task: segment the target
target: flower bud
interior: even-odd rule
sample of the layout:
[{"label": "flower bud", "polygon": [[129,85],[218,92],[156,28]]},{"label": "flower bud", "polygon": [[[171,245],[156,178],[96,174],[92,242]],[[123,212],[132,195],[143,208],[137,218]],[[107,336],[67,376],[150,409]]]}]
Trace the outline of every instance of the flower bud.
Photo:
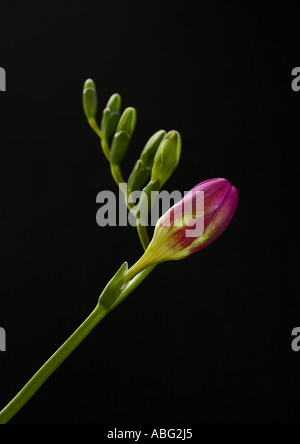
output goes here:
[{"label": "flower bud", "polygon": [[121,97],[119,94],[115,93],[110,98],[106,106],[108,108],[112,111],[115,112],[120,112],[122,101]]},{"label": "flower bud", "polygon": [[120,131],[116,133],[115,133],[111,146],[110,160],[112,164],[115,164],[120,165],[122,162],[125,156],[129,146],[131,139],[131,137],[129,133],[125,131]]},{"label": "flower bud", "polygon": [[137,220],[141,220],[142,218],[143,222],[147,216],[150,212],[154,203],[152,194],[154,192],[159,192],[160,188],[160,184],[158,180],[157,181],[149,182],[146,187],[141,191],[143,191],[140,198],[136,211],[136,216]]},{"label": "flower bud", "polygon": [[123,113],[118,123],[116,131],[112,141],[110,159],[112,164],[121,164],[124,158],[128,148],[135,128],[136,122],[136,110],[133,108],[127,108]]},{"label": "flower bud", "polygon": [[130,176],[128,180],[128,195],[132,192],[136,191],[141,189],[149,178],[151,174],[151,168],[146,167],[141,159],[139,159],[136,163]]},{"label": "flower bud", "polygon": [[94,119],[96,115],[98,106],[98,102],[97,95],[96,86],[93,80],[89,79],[85,82],[83,90],[83,108],[86,116],[88,120],[90,119]]},{"label": "flower bud", "polygon": [[164,184],[171,176],[177,167],[179,163],[181,152],[181,138],[180,134],[176,131],[170,131],[164,138],[161,143],[156,153],[154,160],[151,178],[151,181],[160,180],[160,186],[162,187]]},{"label": "flower bud", "polygon": [[112,138],[115,132],[120,118],[121,100],[121,95],[117,94],[112,95],[107,104],[105,109],[103,111],[101,123],[101,129],[105,137],[108,142]]},{"label": "flower bud", "polygon": [[148,141],[142,151],[140,158],[136,163],[130,176],[128,182],[128,195],[132,192],[137,190],[141,190],[142,188],[149,179],[151,175],[152,168],[155,155],[159,146],[163,139],[166,134],[166,131],[160,130],[153,135]]},{"label": "flower bud", "polygon": [[117,131],[125,131],[131,135],[129,136],[132,136],[135,129],[137,117],[136,111],[134,108],[130,107],[126,109],[125,109],[120,119],[117,127]]},{"label": "flower bud", "polygon": [[120,117],[120,113],[111,111],[110,108],[105,108],[103,111],[101,123],[101,129],[107,141],[111,140],[111,139],[115,133]]},{"label": "flower bud", "polygon": [[161,130],[152,135],[151,137],[146,144],[142,151],[140,158],[142,160],[145,167],[152,168],[155,156],[158,149],[162,141],[166,134],[166,131],[162,130]]},{"label": "flower bud", "polygon": [[[170,260],[179,260],[191,255],[206,247],[216,240],[225,230],[231,221],[236,210],[238,202],[238,192],[236,188],[231,186],[230,182],[224,179],[212,179],[201,183],[191,190],[183,199],[164,214],[157,223],[152,240],[147,250],[141,258],[129,271],[126,276],[126,282],[129,282],[133,277],[146,268],[151,265]],[[200,231],[196,229],[199,225],[202,229]]]}]

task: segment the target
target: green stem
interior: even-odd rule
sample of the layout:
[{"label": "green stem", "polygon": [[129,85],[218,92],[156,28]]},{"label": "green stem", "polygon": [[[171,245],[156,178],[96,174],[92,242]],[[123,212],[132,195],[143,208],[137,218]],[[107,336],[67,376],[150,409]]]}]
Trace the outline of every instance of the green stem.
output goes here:
[{"label": "green stem", "polygon": [[125,187],[125,181],[124,179],[119,165],[111,163],[111,173],[113,178],[118,186],[124,194],[125,195],[126,203],[127,201],[127,187]]},{"label": "green stem", "polygon": [[146,226],[141,224],[139,220],[137,220],[137,229],[139,237],[140,240],[144,250],[145,251],[148,247],[150,243],[147,228]]},{"label": "green stem", "polygon": [[96,118],[91,118],[88,120],[89,124],[96,134],[97,134],[101,141],[101,146],[104,154],[108,161],[110,161],[110,151],[108,143],[104,135],[104,134],[99,127],[95,119]]},{"label": "green stem", "polygon": [[[111,173],[113,178],[117,185],[121,190],[124,195],[126,205],[129,211],[136,217],[136,214],[134,210],[134,205],[131,205],[128,201],[128,191],[126,187],[125,182],[121,170],[120,165],[110,163]],[[92,118],[88,120],[91,127],[99,137],[101,141],[101,145],[104,154],[108,161],[110,162],[110,150],[109,145],[103,133],[99,127],[95,119]],[[146,250],[150,242],[147,230],[145,226],[138,224],[137,229],[140,240],[144,250]]]},{"label": "green stem", "polygon": [[136,213],[134,204],[129,203],[128,200],[128,194],[127,185],[123,177],[120,166],[116,164],[111,163],[110,165],[111,169],[111,173],[116,183],[121,190],[124,195],[125,203],[128,209],[132,214],[135,218],[136,217]]},{"label": "green stem", "polygon": [[70,337],[50,358],[29,381],[10,403],[0,412],[0,424],[6,424],[27,402],[36,392],[51,375],[63,362],[77,347],[84,339],[99,323],[109,311],[99,304],[98,304],[94,310],[89,316],[81,325]]},{"label": "green stem", "polygon": [[108,161],[110,161],[110,149],[107,141],[103,135],[103,138],[101,140],[101,146],[104,154]]},{"label": "green stem", "polygon": [[109,312],[115,308],[140,285],[155,267],[155,265],[152,265],[133,278],[124,289],[116,301],[108,309],[98,303],[96,307],[88,317],[79,327],[34,375],[17,395],[13,399],[0,413],[0,424],[6,424],[31,398],[53,373],[78,346]]}]

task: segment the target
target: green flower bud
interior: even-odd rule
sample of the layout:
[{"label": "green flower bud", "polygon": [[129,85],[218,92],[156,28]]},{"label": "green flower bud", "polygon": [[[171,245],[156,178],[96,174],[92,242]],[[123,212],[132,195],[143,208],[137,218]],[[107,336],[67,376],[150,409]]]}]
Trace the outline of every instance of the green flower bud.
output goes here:
[{"label": "green flower bud", "polygon": [[115,93],[110,98],[106,106],[108,108],[112,111],[115,112],[120,112],[122,101],[121,97],[119,94]]},{"label": "green flower bud", "polygon": [[158,148],[164,137],[166,135],[166,131],[160,130],[153,135],[148,141],[142,151],[140,159],[136,163],[128,181],[128,193],[141,189],[150,177],[154,159],[156,153]]},{"label": "green flower bud", "polygon": [[151,173],[151,168],[145,167],[144,163],[140,158],[136,163],[130,176],[128,182],[128,194],[129,194],[134,191],[139,190],[143,187],[146,182],[150,177]]},{"label": "green flower bud", "polygon": [[91,88],[96,90],[96,86],[94,81],[91,79],[87,79],[84,84],[84,88],[83,89]]},{"label": "green flower bud", "polygon": [[109,100],[102,114],[101,129],[106,139],[106,140],[110,141],[113,136],[115,132],[120,118],[121,100],[121,96],[118,94],[113,94]]},{"label": "green flower bud", "polygon": [[117,132],[121,131],[125,131],[131,136],[132,136],[135,129],[137,117],[136,110],[130,107],[125,109],[119,121],[117,128]]},{"label": "green flower bud", "polygon": [[103,112],[101,124],[101,129],[107,141],[111,140],[116,130],[120,117],[120,113],[118,112],[114,112],[109,108],[105,108]]},{"label": "green flower bud", "polygon": [[124,158],[130,143],[131,138],[133,134],[135,128],[137,116],[136,115],[136,110],[133,108],[127,108],[123,113],[118,123],[116,131],[118,131],[114,135],[111,146],[111,155],[110,159],[112,164],[121,164]]},{"label": "green flower bud", "polygon": [[162,188],[165,182],[169,179],[177,167],[179,163],[181,152],[181,138],[180,134],[176,131],[170,131],[165,137],[161,143],[156,153],[154,160],[151,178],[151,181],[159,180]]},{"label": "green flower bud", "polygon": [[151,211],[151,209],[155,202],[152,199],[151,193],[160,191],[160,184],[159,180],[155,180],[157,181],[152,181],[148,183],[148,185],[144,188],[137,206],[137,210],[136,214],[137,220],[139,220],[143,219],[143,216],[147,216]]},{"label": "green flower bud", "polygon": [[93,80],[89,79],[85,82],[83,90],[83,108],[86,116],[88,120],[90,119],[94,119],[96,115],[98,106],[98,102],[97,95],[96,86]]},{"label": "green flower bud", "polygon": [[166,131],[162,130],[161,130],[157,132],[149,139],[149,140],[145,146],[141,154],[140,158],[143,162],[145,167],[147,167],[152,168],[155,155],[162,141],[166,134]]},{"label": "green flower bud", "polygon": [[130,143],[131,137],[131,136],[128,132],[124,131],[120,131],[114,134],[111,146],[110,159],[111,163],[114,164],[121,164],[125,156]]}]

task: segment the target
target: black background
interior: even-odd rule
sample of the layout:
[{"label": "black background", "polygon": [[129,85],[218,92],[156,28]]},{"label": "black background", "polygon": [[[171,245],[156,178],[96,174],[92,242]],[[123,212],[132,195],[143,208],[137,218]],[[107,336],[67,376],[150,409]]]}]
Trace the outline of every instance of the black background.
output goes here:
[{"label": "black background", "polygon": [[299,22],[294,6],[269,8],[249,3],[239,7],[229,2],[103,2],[2,2],[0,22],[0,64],[7,72],[7,93],[0,92],[1,278],[0,324],[7,332],[7,351],[0,354],[0,408],[4,407],[32,375],[91,312],[103,287],[126,259],[131,266],[143,252],[134,228],[99,228],[96,224],[96,196],[99,191],[116,189],[97,139],[86,123],[81,104],[82,84],[90,76],[96,81],[101,109],[113,92],[120,92],[124,106],[134,106],[138,113],[137,128],[123,168],[127,177],[146,140],[158,129],[177,129],[183,137],[183,152],[180,166],[165,189],[185,191],[208,178],[225,177],[240,190],[240,202],[236,216],[225,234],[209,248],[183,261],[163,264],[87,338],[11,422],[15,424],[162,423],[180,424],[251,423],[299,423],[300,404],[300,355],[291,350],[291,329],[300,326],[297,252],[298,206],[299,94],[291,91],[292,69],[299,65]]}]

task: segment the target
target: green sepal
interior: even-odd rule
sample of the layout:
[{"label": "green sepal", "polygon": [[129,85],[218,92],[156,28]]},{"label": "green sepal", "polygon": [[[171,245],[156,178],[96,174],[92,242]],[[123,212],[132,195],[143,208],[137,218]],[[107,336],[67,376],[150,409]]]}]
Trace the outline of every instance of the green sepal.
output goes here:
[{"label": "green sepal", "polygon": [[126,261],[121,267],[116,274],[110,281],[105,288],[99,298],[99,304],[103,306],[107,310],[111,309],[110,308],[118,298],[122,292],[124,284],[125,276],[128,270],[128,265]]},{"label": "green sepal", "polygon": [[116,164],[121,164],[125,156],[129,146],[131,138],[131,135],[127,132],[123,130],[116,133],[115,134],[112,141],[111,148],[110,159],[111,163]]}]

